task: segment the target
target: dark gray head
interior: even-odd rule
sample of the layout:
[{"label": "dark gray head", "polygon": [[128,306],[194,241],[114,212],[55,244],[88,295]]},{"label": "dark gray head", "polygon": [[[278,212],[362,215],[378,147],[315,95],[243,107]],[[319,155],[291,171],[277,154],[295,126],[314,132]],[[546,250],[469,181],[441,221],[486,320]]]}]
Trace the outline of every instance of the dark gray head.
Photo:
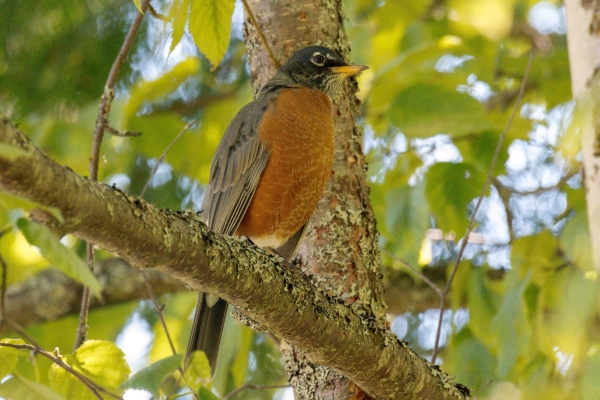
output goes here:
[{"label": "dark gray head", "polygon": [[349,65],[334,51],[328,48],[321,46],[311,46],[298,51],[278,70],[276,75],[263,90],[269,90],[278,86],[300,85],[323,91],[333,98],[340,88],[345,78],[355,75],[368,67],[357,65]]}]

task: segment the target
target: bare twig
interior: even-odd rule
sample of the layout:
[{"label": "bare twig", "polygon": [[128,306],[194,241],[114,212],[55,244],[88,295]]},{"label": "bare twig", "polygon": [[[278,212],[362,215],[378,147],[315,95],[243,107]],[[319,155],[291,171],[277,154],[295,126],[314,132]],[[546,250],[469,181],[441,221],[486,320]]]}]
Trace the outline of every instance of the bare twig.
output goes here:
[{"label": "bare twig", "polygon": [[[115,83],[136,36],[145,13],[149,5],[149,0],[143,0],[141,5],[143,13],[138,11],[134,19],[122,46],[109,72],[102,96],[94,131],[91,154],[89,164],[89,178],[95,182],[98,177],[98,172],[100,153],[100,149],[104,133],[108,125],[108,117],[110,112],[112,101],[115,95],[114,89]],[[90,294],[89,288],[86,285],[83,290],[81,308],[76,338],[73,349],[77,349],[82,343],[86,336]],[[89,269],[93,269],[94,261],[94,252],[92,244],[88,242],[86,246],[87,261]]]},{"label": "bare twig", "polygon": [[148,6],[148,10],[151,15],[156,18],[162,21],[167,22],[168,22],[168,18],[164,15],[157,12],[155,8],[150,4]]},{"label": "bare twig", "polygon": [[233,390],[223,397],[223,400],[228,400],[230,399],[239,393],[245,390],[260,390],[277,389],[291,387],[288,385],[263,385],[245,384],[245,385]]},{"label": "bare twig", "polygon": [[263,43],[268,53],[271,60],[276,68],[278,69],[281,67],[281,63],[279,61],[276,57],[273,51],[267,41],[261,28],[257,22],[253,13],[247,1],[248,0],[242,0],[246,11],[251,21]]},{"label": "bare twig", "polygon": [[157,161],[153,169],[140,194],[140,198],[143,198],[148,188],[150,183],[157,171],[160,165],[170,150],[183,135],[185,133],[195,124],[196,124],[197,120],[194,120],[187,123],[180,133],[173,139],[165,149]]},{"label": "bare twig", "polygon": [[118,130],[107,124],[104,128],[106,132],[114,136],[121,137],[137,137],[142,135],[142,133],[140,132],[134,132],[126,130]]},{"label": "bare twig", "polygon": [[0,330],[2,326],[6,319],[5,308],[5,300],[7,284],[7,266],[3,258],[0,255],[0,265],[2,268],[2,273],[1,278],[2,280],[0,288]]},{"label": "bare twig", "polygon": [[399,262],[408,268],[427,284],[427,285],[431,287],[437,295],[441,298],[444,296],[440,288],[422,273],[422,272],[418,270],[409,263],[399,258],[392,253],[383,248],[380,248],[381,251],[393,259]]},{"label": "bare twig", "polygon": [[47,358],[57,365],[69,372],[84,384],[97,398],[102,400],[103,398],[100,392],[104,393],[109,396],[116,399],[121,399],[121,397],[101,387],[91,380],[74,369],[63,361],[56,350],[54,355],[34,345],[28,344],[0,343],[0,347],[7,347],[22,350],[27,350],[43,356]]},{"label": "bare twig", "polygon": [[[472,231],[477,213],[482,203],[485,193],[490,185],[493,178],[492,175],[500,153],[502,144],[513,122],[521,102],[534,55],[533,51],[531,51],[529,57],[525,72],[514,107],[506,126],[498,141],[493,158],[488,171],[487,177],[470,220],[465,236],[467,239]],[[432,355],[431,362],[435,363],[439,350],[439,346],[443,317],[446,306],[446,298],[461,261],[465,249],[468,242],[467,240],[462,240],[461,246],[453,269],[450,275],[440,301],[440,312],[438,321],[438,325],[436,333],[436,338]]]}]

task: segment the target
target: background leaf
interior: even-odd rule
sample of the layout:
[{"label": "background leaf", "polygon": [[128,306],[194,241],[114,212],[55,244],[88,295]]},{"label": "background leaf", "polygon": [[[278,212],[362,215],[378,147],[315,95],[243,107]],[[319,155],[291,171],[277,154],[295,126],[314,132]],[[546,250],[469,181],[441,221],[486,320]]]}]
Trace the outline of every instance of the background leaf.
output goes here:
[{"label": "background leaf", "polygon": [[46,226],[38,224],[28,219],[22,218],[17,221],[17,225],[30,244],[38,247],[43,255],[50,263],[68,276],[89,287],[96,297],[101,298],[101,292],[102,288],[99,282],[96,278],[90,271],[85,264],[73,251],[62,245],[56,237]]},{"label": "background leaf", "polygon": [[189,29],[195,43],[202,52],[214,66],[218,65],[223,57],[228,47],[230,37],[231,25],[231,18],[233,13],[235,2],[234,0],[194,0],[191,5],[189,21]]}]

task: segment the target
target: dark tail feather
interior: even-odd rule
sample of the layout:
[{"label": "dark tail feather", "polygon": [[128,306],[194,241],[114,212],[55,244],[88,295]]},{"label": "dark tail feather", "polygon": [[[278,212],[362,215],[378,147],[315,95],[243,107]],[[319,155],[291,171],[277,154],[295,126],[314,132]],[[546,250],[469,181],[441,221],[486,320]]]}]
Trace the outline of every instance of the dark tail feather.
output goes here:
[{"label": "dark tail feather", "polygon": [[212,307],[209,307],[205,298],[207,294],[200,292],[191,333],[187,350],[187,358],[194,350],[200,350],[204,351],[210,364],[213,377],[215,373],[220,343],[227,313],[228,303],[220,298]]}]

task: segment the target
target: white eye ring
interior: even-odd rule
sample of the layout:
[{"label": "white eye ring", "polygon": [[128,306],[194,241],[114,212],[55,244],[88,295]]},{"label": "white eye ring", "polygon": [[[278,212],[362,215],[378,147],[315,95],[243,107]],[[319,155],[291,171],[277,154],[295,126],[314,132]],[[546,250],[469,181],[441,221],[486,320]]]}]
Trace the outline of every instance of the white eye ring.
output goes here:
[{"label": "white eye ring", "polygon": [[326,61],[325,55],[324,57],[320,52],[315,52],[311,57],[311,62],[316,65],[323,67]]}]

